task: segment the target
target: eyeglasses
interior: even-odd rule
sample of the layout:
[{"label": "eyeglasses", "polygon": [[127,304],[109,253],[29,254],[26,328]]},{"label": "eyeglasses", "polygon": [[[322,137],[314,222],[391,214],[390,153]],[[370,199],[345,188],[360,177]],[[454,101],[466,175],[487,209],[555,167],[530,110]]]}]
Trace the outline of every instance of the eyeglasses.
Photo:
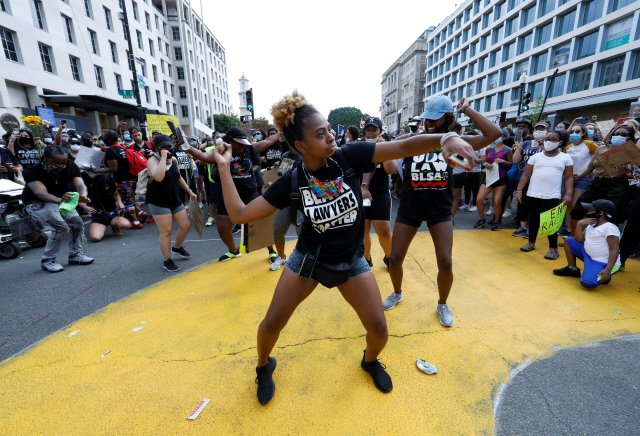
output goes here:
[{"label": "eyeglasses", "polygon": [[612,135],[614,136],[629,137],[629,134],[626,132],[616,132]]}]

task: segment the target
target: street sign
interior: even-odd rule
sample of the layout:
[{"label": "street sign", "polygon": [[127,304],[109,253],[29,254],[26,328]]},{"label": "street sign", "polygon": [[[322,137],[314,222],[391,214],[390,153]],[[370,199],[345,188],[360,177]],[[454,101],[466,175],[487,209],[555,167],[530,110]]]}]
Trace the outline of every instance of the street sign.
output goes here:
[{"label": "street sign", "polygon": [[134,90],[120,90],[118,91],[121,96],[125,96],[133,97],[135,94]]},{"label": "street sign", "polygon": [[133,95],[123,95],[123,98],[128,99],[133,99]]},{"label": "street sign", "polygon": [[139,82],[139,86],[142,90],[143,89],[146,87],[146,82],[144,80],[140,80]]}]

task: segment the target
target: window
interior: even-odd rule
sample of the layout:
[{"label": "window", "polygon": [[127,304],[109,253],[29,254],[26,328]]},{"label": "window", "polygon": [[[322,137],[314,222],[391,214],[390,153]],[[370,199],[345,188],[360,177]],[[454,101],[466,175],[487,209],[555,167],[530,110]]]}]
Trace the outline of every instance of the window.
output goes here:
[{"label": "window", "polygon": [[551,11],[555,2],[555,0],[539,0],[538,5],[538,18],[542,17]]},{"label": "window", "polygon": [[188,117],[189,115],[188,108],[189,107],[185,105],[181,105],[181,113],[182,117]]},{"label": "window", "polygon": [[496,61],[497,55],[499,51],[493,51],[495,52],[491,52],[489,56],[489,68],[493,68],[496,64]]},{"label": "window", "polygon": [[166,49],[165,51],[168,58],[170,55],[170,47],[168,43],[165,43],[165,49]]},{"label": "window", "polygon": [[544,26],[537,29],[536,42],[536,46],[539,46],[544,44],[550,41],[551,37],[552,26],[552,22],[550,22],[550,23]]},{"label": "window", "polygon": [[536,82],[529,85],[529,91],[532,95],[532,100],[536,100],[539,96],[540,97],[544,95],[544,80],[541,80]]},{"label": "window", "polygon": [[139,21],[138,7],[136,2],[134,1],[132,1],[132,6],[134,18],[137,21]]},{"label": "window", "polygon": [[103,77],[102,68],[96,65],[94,65],[94,69],[97,87],[101,88],[105,88],[103,80]]},{"label": "window", "polygon": [[556,36],[561,36],[572,31],[574,29],[574,25],[576,12],[575,10],[569,13],[564,15],[559,18],[558,23],[558,35]]},{"label": "window", "polygon": [[154,65],[152,65],[152,73],[154,81],[156,82],[160,81],[158,79],[158,74],[157,67]]},{"label": "window", "polygon": [[53,73],[53,64],[52,60],[51,47],[47,46],[43,44],[39,43],[39,50],[42,63],[44,70],[48,72]]},{"label": "window", "polygon": [[123,31],[123,35],[125,39],[125,40],[129,41],[129,35],[127,31],[127,27],[125,25],[124,20],[122,23]]},{"label": "window", "polygon": [[492,110],[492,106],[494,95],[492,95],[485,98],[485,109],[484,107],[485,112],[488,112]]},{"label": "window", "polygon": [[158,31],[159,29],[159,18],[156,14],[155,19],[155,26]]},{"label": "window", "polygon": [[522,10],[522,23],[521,28],[525,27],[534,21],[535,6],[533,6],[528,9],[524,10]]},{"label": "window", "polygon": [[172,97],[175,97],[175,87],[172,83],[170,86],[171,94]]},{"label": "window", "polygon": [[149,87],[145,87],[145,98],[147,103],[151,103],[150,91]]},{"label": "window", "polygon": [[160,91],[156,90],[156,95],[157,105],[160,106],[162,105],[161,95]]},{"label": "window", "polygon": [[623,66],[624,68],[625,55],[623,55],[618,57],[601,62],[600,71],[600,75],[599,79],[598,86],[605,86],[620,83],[622,78]]},{"label": "window", "polygon": [[169,77],[173,77],[172,74],[172,67],[169,63],[167,66],[167,73]]},{"label": "window", "polygon": [[493,45],[499,42],[500,38],[500,33],[502,29],[503,26],[499,26],[499,27],[493,29],[492,34],[492,45]]},{"label": "window", "polygon": [[529,66],[529,62],[530,61],[526,60],[516,64],[516,74],[514,78],[514,82],[515,81],[521,80],[520,79],[523,74],[528,74]]},{"label": "window", "polygon": [[631,80],[640,78],[640,52],[636,52],[635,55],[635,65],[633,66],[633,70]]},{"label": "window", "polygon": [[197,101],[198,101],[198,96],[196,88],[194,88],[193,91],[194,100]]},{"label": "window", "polygon": [[147,76],[146,62],[142,59],[141,58],[139,63],[141,68],[141,75],[146,78]]},{"label": "window", "polygon": [[[91,4],[90,0],[84,0],[84,11],[86,16],[90,18],[92,18],[92,11]],[[102,86],[98,86],[101,87],[102,89]]]},{"label": "window", "polygon": [[552,85],[550,95],[551,98],[563,95],[564,94],[564,90],[566,78],[566,73],[565,73],[555,77],[555,78]]},{"label": "window", "polygon": [[628,16],[624,18],[608,24],[604,36],[604,51],[608,50],[627,44],[630,40],[633,23],[633,16]]},{"label": "window", "polygon": [[490,90],[498,87],[498,72],[497,72],[488,76],[487,85],[487,89]]},{"label": "window", "polygon": [[43,30],[46,30],[45,25],[44,13],[44,9],[41,0],[31,0],[30,5],[31,3],[31,10],[35,26]]},{"label": "window", "polygon": [[[158,51],[161,52],[162,52],[162,47],[163,47],[161,38],[158,37]],[[167,56],[169,56],[169,54],[167,51]]]},{"label": "window", "polygon": [[503,86],[507,84],[512,82],[513,78],[514,66],[512,65],[508,67],[501,70],[500,75],[500,79],[499,86]]},{"label": "window", "polygon": [[584,4],[583,12],[582,25],[586,25],[603,16],[603,9],[605,0],[593,0]]},{"label": "window", "polygon": [[179,47],[174,47],[174,54],[175,60],[181,61],[182,59],[183,61],[182,49]]},{"label": "window", "polygon": [[179,27],[172,27],[172,39],[175,41],[179,41],[180,39],[180,32]]},{"label": "window", "polygon": [[161,60],[161,70],[164,75],[165,73],[165,64],[164,60]]},{"label": "window", "polygon": [[514,33],[517,29],[517,17],[515,17],[505,22],[505,37],[509,36]]},{"label": "window", "polygon": [[467,85],[467,97],[470,97],[474,95],[475,93],[475,83],[472,82]]},{"label": "window", "polygon": [[578,39],[576,54],[576,60],[582,59],[582,58],[596,54],[598,35],[598,31],[588,34]]},{"label": "window", "polygon": [[151,31],[151,21],[150,16],[146,11],[145,14],[145,19],[147,30]]},{"label": "window", "polygon": [[19,62],[17,53],[17,49],[14,40],[14,33],[4,28],[0,28],[0,39],[1,37],[5,56],[6,59],[16,62]]},{"label": "window", "polygon": [[165,23],[163,23],[163,33],[166,37],[167,35],[167,24]]},{"label": "window", "polygon": [[177,106],[174,102],[173,107],[173,115],[177,116]]},{"label": "window", "polygon": [[190,62],[192,63],[194,62],[193,51],[191,50],[189,50]]},{"label": "window", "polygon": [[515,52],[515,42],[511,42],[513,43],[503,46],[503,56],[502,61],[505,62],[509,60],[514,56]]},{"label": "window", "polygon": [[517,54],[520,55],[530,50],[531,48],[532,37],[532,33],[523,36],[519,38],[518,43],[518,49]]},{"label": "window", "polygon": [[99,48],[98,43],[97,36],[95,32],[89,29],[88,30],[91,48],[93,53],[95,54],[99,54]]},{"label": "window", "polygon": [[568,64],[571,45],[571,42],[566,43],[553,49],[553,56],[551,68],[555,68],[563,65]]},{"label": "window", "polygon": [[165,81],[163,81],[163,85],[164,93],[167,94],[168,94],[168,83]]},{"label": "window", "polygon": [[111,41],[109,41],[111,54],[112,58],[112,62],[117,64],[119,63],[118,58],[117,51],[117,47],[115,43]]},{"label": "window", "polygon": [[506,91],[498,94],[497,100],[497,104],[496,109],[502,109],[506,107],[505,102],[505,97],[507,96],[507,92]]},{"label": "window", "polygon": [[166,101],[166,111],[168,115],[170,112],[170,105],[169,101]]},{"label": "window", "polygon": [[72,19],[64,15],[62,15],[63,26],[65,31],[65,35],[67,42],[74,43],[75,43],[74,38]]},{"label": "window", "polygon": [[470,63],[468,67],[468,76],[471,77],[474,75],[475,63]]},{"label": "window", "polygon": [[484,51],[487,47],[487,36],[484,36],[480,38],[480,52]]},{"label": "window", "polygon": [[590,84],[592,69],[592,65],[589,65],[572,71],[572,77],[571,92],[577,92],[581,91],[588,90]]},{"label": "window", "polygon": [[626,6],[633,3],[636,0],[613,0],[612,3],[611,12],[617,11],[617,10]]},{"label": "window", "polygon": [[70,59],[70,64],[73,80],[76,81],[80,82],[82,81],[81,76],[80,59],[70,55],[69,57]]},{"label": "window", "polygon": [[180,86],[178,87],[179,91],[179,96],[181,99],[185,99],[187,98],[186,87]]},{"label": "window", "polygon": [[154,57],[155,57],[155,53],[153,41],[150,39],[148,40],[149,46],[149,51],[151,56]]},{"label": "window", "polygon": [[533,68],[532,75],[535,75],[543,72],[546,71],[548,56],[547,52],[544,52],[539,55],[534,57],[533,60]]},{"label": "window", "polygon": [[5,0],[0,0],[0,11],[7,13],[7,8],[5,4]]},{"label": "window", "polygon": [[113,31],[112,25],[112,21],[111,12],[108,8],[104,7],[103,6],[105,18],[105,24],[107,29],[111,31]]},{"label": "window", "polygon": [[479,59],[478,62],[478,73],[482,73],[484,71],[484,67],[486,63],[487,57],[487,56],[484,57]]},{"label": "window", "polygon": [[137,40],[138,46],[140,50],[144,50],[143,42],[143,38],[141,32],[137,31],[136,30]]},{"label": "window", "polygon": [[122,84],[122,79],[120,75],[116,73],[114,73],[116,84],[118,91],[122,90],[123,89]]}]

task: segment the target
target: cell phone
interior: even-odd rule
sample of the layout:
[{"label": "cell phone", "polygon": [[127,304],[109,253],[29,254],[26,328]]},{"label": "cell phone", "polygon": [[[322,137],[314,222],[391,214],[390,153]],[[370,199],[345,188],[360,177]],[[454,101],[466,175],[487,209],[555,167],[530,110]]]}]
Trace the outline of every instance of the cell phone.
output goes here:
[{"label": "cell phone", "polygon": [[523,131],[519,129],[516,129],[515,132],[515,142],[521,142],[523,138]]},{"label": "cell phone", "polygon": [[368,198],[364,198],[363,201],[363,206],[366,207],[370,207],[371,205],[371,200]]},{"label": "cell phone", "polygon": [[182,145],[184,141],[184,140],[181,129],[177,128],[176,127],[172,121],[168,120],[167,119],[167,123],[173,135],[174,134],[175,135],[177,139],[179,144]]},{"label": "cell phone", "polygon": [[578,118],[576,121],[577,124],[585,124],[589,122],[589,118],[588,117],[584,117],[582,118]]},{"label": "cell phone", "polygon": [[449,159],[456,165],[466,170],[470,170],[472,168],[470,168],[467,160],[456,154],[452,154]]},{"label": "cell phone", "polygon": [[317,258],[317,254],[319,253],[320,247],[319,247],[315,255],[309,252],[305,256],[303,260],[298,274],[301,278],[305,279],[309,279],[313,272]]},{"label": "cell phone", "polygon": [[506,122],[506,119],[507,113],[504,111],[500,113],[500,122]]}]

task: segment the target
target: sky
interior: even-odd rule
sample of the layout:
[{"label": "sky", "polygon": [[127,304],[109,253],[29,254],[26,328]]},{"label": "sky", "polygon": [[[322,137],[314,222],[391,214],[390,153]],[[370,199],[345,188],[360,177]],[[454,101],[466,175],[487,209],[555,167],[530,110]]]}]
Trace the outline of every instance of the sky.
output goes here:
[{"label": "sky", "polygon": [[[456,9],[455,3],[443,1],[427,0],[419,3],[374,0],[367,2],[349,0],[301,1],[279,0],[265,1],[203,0],[204,21],[226,50],[230,104],[237,115],[239,104],[239,78],[244,73],[253,89],[256,118],[263,117],[272,120],[269,112],[272,104],[296,88],[326,117],[333,108],[352,106],[370,114],[380,115],[382,75],[429,26],[436,26]],[[199,12],[200,0],[191,0],[194,8]]]}]

